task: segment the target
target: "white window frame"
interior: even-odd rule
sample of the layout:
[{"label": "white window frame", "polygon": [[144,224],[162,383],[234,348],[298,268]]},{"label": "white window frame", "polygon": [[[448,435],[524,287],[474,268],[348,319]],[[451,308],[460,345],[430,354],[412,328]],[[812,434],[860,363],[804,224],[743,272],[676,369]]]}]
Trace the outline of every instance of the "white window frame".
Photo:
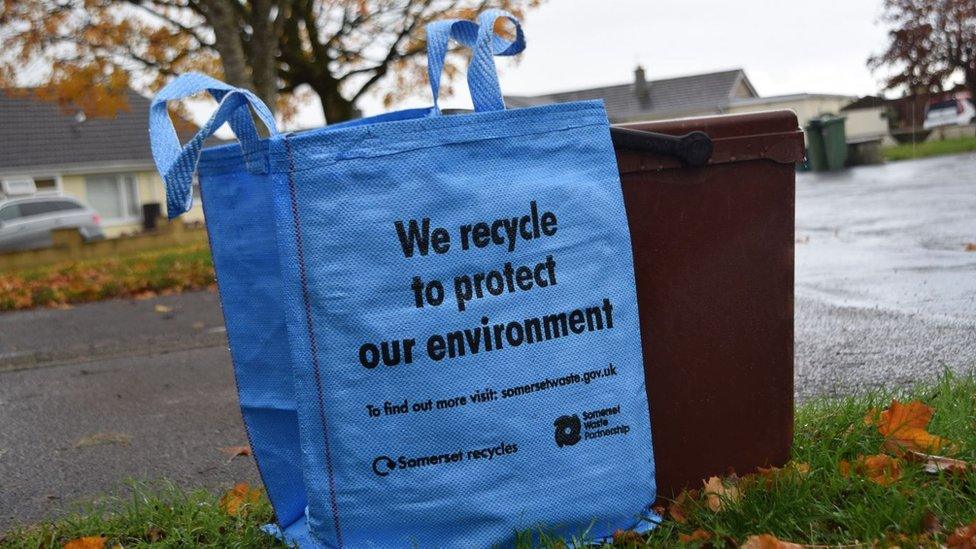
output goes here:
[{"label": "white window frame", "polygon": [[88,199],[87,195],[88,191],[88,177],[110,177],[115,179],[117,193],[119,193],[120,199],[121,210],[125,214],[121,217],[110,217],[99,212],[102,218],[102,224],[106,226],[131,224],[141,222],[141,212],[134,215],[128,213],[130,208],[128,192],[124,192],[123,186],[123,182],[126,177],[131,177],[133,182],[134,191],[135,209],[141,211],[142,200],[140,194],[138,174],[132,172],[111,172],[107,173],[94,173],[86,174],[83,178],[85,186],[86,198],[86,202],[90,208],[95,208]]},{"label": "white window frame", "polygon": [[[0,178],[0,182],[6,183],[7,181],[22,180],[29,180],[35,183],[35,192],[22,195],[11,195],[14,196],[23,196],[50,195],[63,195],[63,184],[61,174],[41,173],[33,175],[10,175]],[[55,182],[55,191],[38,191],[36,188],[36,181],[39,179],[53,179]],[[0,194],[3,194],[1,190]]]},{"label": "white window frame", "polygon": [[63,195],[63,185],[62,176],[59,174],[50,174],[42,173],[44,174],[35,175],[31,178],[35,181],[35,187],[37,179],[53,179],[55,182],[55,189],[52,191],[45,191],[41,190],[35,192],[35,195],[39,194],[44,195]]}]

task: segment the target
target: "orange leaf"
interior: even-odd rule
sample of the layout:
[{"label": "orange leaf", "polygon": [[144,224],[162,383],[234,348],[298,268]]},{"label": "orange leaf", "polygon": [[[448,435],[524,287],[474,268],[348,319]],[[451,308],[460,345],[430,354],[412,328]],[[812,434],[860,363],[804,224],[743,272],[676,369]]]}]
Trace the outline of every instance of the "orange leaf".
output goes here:
[{"label": "orange leaf", "polygon": [[679,524],[683,524],[687,523],[687,517],[688,513],[686,507],[689,501],[698,497],[697,490],[688,491],[686,490],[681,492],[675,500],[668,505],[668,513],[673,520]]},{"label": "orange leaf", "polygon": [[707,496],[707,503],[709,508],[714,512],[719,512],[725,509],[728,504],[736,502],[740,499],[740,494],[738,488],[734,486],[728,486],[718,477],[714,476],[703,482],[704,486],[704,492]]},{"label": "orange leaf", "polygon": [[236,485],[222,496],[219,502],[220,507],[229,515],[234,516],[245,516],[250,505],[258,502],[260,498],[261,490],[257,489],[251,488],[248,483],[244,482]]},{"label": "orange leaf", "polygon": [[847,477],[853,472],[868,479],[882,486],[889,486],[901,478],[901,461],[884,454],[865,456],[858,456],[855,462],[851,464],[845,460],[841,460],[838,465],[838,469],[841,475]]},{"label": "orange leaf", "polygon": [[965,251],[968,252],[976,252],[976,243],[967,243],[965,246]]},{"label": "orange leaf", "polygon": [[219,448],[220,451],[228,455],[232,459],[239,456],[251,456],[252,454],[251,448],[245,445],[243,446],[237,446],[225,447]]},{"label": "orange leaf", "polygon": [[931,419],[935,410],[916,400],[903,404],[894,399],[889,407],[880,413],[875,422],[880,433],[885,436],[891,435],[902,429],[918,428],[926,429]]},{"label": "orange leaf", "polygon": [[929,433],[926,430],[935,410],[917,400],[902,404],[894,399],[889,407],[879,414],[872,410],[865,416],[865,423],[876,425],[880,434],[886,437],[885,448],[895,452],[915,450],[930,453],[937,452],[950,445],[947,440]]},{"label": "orange leaf", "polygon": [[947,540],[947,547],[951,549],[971,549],[976,548],[976,520],[968,525],[957,528]]},{"label": "orange leaf", "polygon": [[804,546],[798,544],[782,541],[770,534],[750,536],[741,547],[743,549],[803,549]]},{"label": "orange leaf", "polygon": [[101,549],[105,548],[106,538],[101,536],[88,536],[85,537],[74,539],[67,542],[63,545],[63,549]]},{"label": "orange leaf", "polygon": [[[757,476],[765,480],[765,485],[767,488],[772,486],[774,482],[784,480],[797,481],[810,474],[810,466],[808,463],[796,462],[791,461],[781,468],[773,466],[769,467],[757,467]],[[748,480],[755,475],[748,475],[742,479],[744,481]],[[745,489],[745,485],[740,482],[739,486],[741,491]]]},{"label": "orange leaf", "polygon": [[644,545],[644,541],[640,534],[632,530],[616,530],[612,536],[614,546],[627,547]]},{"label": "orange leaf", "polygon": [[850,463],[846,460],[841,460],[838,464],[838,470],[841,475],[845,477],[849,477],[850,473]]},{"label": "orange leaf", "polygon": [[697,529],[690,534],[679,534],[679,542],[684,543],[700,542],[704,542],[708,541],[712,538],[712,534],[708,532],[701,529]]}]

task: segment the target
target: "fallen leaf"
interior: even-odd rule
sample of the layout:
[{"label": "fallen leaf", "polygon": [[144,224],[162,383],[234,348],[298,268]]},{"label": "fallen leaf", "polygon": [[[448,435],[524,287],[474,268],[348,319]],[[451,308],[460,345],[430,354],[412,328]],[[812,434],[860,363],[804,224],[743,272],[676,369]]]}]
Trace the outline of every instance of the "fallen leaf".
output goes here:
[{"label": "fallen leaf", "polygon": [[804,546],[798,544],[782,541],[770,534],[757,535],[749,536],[744,544],[741,545],[741,549],[804,549]]},{"label": "fallen leaf", "polygon": [[113,444],[124,446],[128,446],[131,440],[131,435],[121,433],[107,432],[93,434],[82,438],[77,441],[74,446],[76,448]]},{"label": "fallen leaf", "polygon": [[155,312],[160,313],[168,313],[173,311],[172,307],[160,304],[156,304],[154,308]]},{"label": "fallen leaf", "polygon": [[965,251],[968,252],[976,252],[976,243],[967,243],[965,246]]},{"label": "fallen leaf", "polygon": [[679,542],[684,543],[700,542],[704,542],[708,541],[712,538],[712,534],[704,530],[700,529],[697,529],[690,534],[679,534]]},{"label": "fallen leaf", "polygon": [[740,494],[737,486],[727,486],[718,476],[712,476],[707,481],[703,481],[704,486],[703,491],[707,496],[707,503],[709,508],[714,512],[719,512],[725,509],[731,503],[737,502],[740,498]]},{"label": "fallen leaf", "polygon": [[923,516],[921,523],[922,531],[927,534],[937,534],[941,533],[942,529],[941,521],[939,519],[931,510],[927,510]]},{"label": "fallen leaf", "polygon": [[146,539],[151,542],[155,543],[161,540],[165,537],[165,533],[158,527],[152,526],[147,529],[146,535]]},{"label": "fallen leaf", "polygon": [[947,539],[947,547],[951,549],[972,549],[976,548],[976,521],[975,521],[966,526],[962,526],[954,530],[953,534]]},{"label": "fallen leaf", "polygon": [[[756,476],[764,480],[767,488],[772,486],[774,482],[784,480],[795,481],[803,478],[809,475],[811,466],[807,463],[791,461],[781,468],[773,466],[769,467],[757,467],[757,471]],[[754,482],[753,475],[747,475],[739,485],[740,491],[745,491],[745,487]]]},{"label": "fallen leaf", "polygon": [[922,464],[924,471],[931,474],[936,474],[941,471],[953,474],[961,474],[971,469],[976,470],[976,464],[972,464],[962,460],[941,456],[932,455],[914,451],[910,451],[906,454],[911,460]]},{"label": "fallen leaf", "polygon": [[850,463],[846,460],[841,460],[838,464],[838,470],[840,474],[844,477],[850,477]]},{"label": "fallen leaf", "polygon": [[229,447],[223,447],[218,450],[228,455],[230,461],[236,457],[241,456],[251,456],[252,454],[251,448],[248,446],[233,446]]},{"label": "fallen leaf", "polygon": [[205,327],[205,323],[200,321],[197,321],[192,324],[192,328],[199,330],[203,329]]},{"label": "fallen leaf", "polygon": [[688,515],[687,506],[691,501],[698,498],[698,490],[683,490],[675,500],[668,505],[668,513],[674,521],[680,524],[686,524]]},{"label": "fallen leaf", "polygon": [[873,482],[882,486],[889,486],[901,478],[901,460],[884,454],[864,456],[859,455],[853,464],[843,460],[839,461],[838,468],[841,475],[847,477],[854,473],[864,477]]},{"label": "fallen leaf", "polygon": [[644,545],[644,540],[640,534],[632,530],[617,530],[612,534],[613,544],[614,547],[631,547]]},{"label": "fallen leaf", "polygon": [[257,503],[260,498],[261,490],[253,488],[245,481],[236,485],[222,496],[219,502],[220,508],[227,514],[233,516],[245,516],[251,504]]},{"label": "fallen leaf", "polygon": [[865,424],[877,426],[879,433],[886,437],[885,448],[896,453],[903,451],[917,451],[929,453],[938,452],[950,446],[947,440],[926,432],[935,410],[917,400],[904,403],[893,400],[889,408],[879,413],[875,410],[870,410],[864,419]]},{"label": "fallen leaf", "polygon": [[88,536],[85,537],[74,539],[67,542],[63,545],[63,549],[101,549],[105,548],[106,538],[101,536]]}]

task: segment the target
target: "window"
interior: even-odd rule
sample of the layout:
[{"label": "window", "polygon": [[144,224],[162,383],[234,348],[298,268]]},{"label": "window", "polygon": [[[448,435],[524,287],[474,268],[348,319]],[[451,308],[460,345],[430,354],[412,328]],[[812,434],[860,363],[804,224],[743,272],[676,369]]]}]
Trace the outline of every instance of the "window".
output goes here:
[{"label": "window", "polygon": [[51,202],[56,205],[57,209],[61,211],[80,210],[84,209],[82,205],[78,203],[68,200],[59,200],[57,201]]},{"label": "window", "polygon": [[36,192],[56,192],[59,190],[57,178],[52,177],[34,177],[34,183]]},{"label": "window", "polygon": [[20,213],[22,217],[29,217],[49,214],[60,210],[57,202],[41,201],[36,202],[28,202],[20,204]]},{"label": "window", "polygon": [[0,222],[12,221],[20,217],[19,204],[11,204],[0,209]]},{"label": "window", "polygon": [[2,192],[10,196],[21,195],[29,195],[34,193],[36,189],[33,179],[29,177],[18,177],[16,178],[10,178],[2,180]]},{"label": "window", "polygon": [[0,192],[4,193],[11,196],[26,195],[32,195],[36,193],[45,193],[47,194],[60,193],[61,188],[59,176],[45,175],[43,176],[19,176],[4,178],[0,183]]},{"label": "window", "polygon": [[88,202],[101,216],[109,220],[129,220],[139,218],[140,208],[136,178],[131,174],[107,174],[105,175],[87,176],[85,179]]}]

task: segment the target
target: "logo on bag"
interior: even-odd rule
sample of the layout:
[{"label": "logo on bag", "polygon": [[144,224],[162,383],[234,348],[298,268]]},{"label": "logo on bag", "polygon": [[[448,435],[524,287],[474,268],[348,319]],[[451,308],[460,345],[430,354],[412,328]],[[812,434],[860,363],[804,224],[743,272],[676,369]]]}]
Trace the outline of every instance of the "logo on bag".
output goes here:
[{"label": "logo on bag", "polygon": [[579,442],[581,438],[581,422],[579,416],[574,414],[561,416],[554,421],[555,431],[555,441],[558,447],[571,446]]},{"label": "logo on bag", "polygon": [[372,467],[373,472],[378,476],[383,477],[387,476],[392,470],[396,468],[396,464],[393,459],[387,456],[378,456],[373,460]]}]

